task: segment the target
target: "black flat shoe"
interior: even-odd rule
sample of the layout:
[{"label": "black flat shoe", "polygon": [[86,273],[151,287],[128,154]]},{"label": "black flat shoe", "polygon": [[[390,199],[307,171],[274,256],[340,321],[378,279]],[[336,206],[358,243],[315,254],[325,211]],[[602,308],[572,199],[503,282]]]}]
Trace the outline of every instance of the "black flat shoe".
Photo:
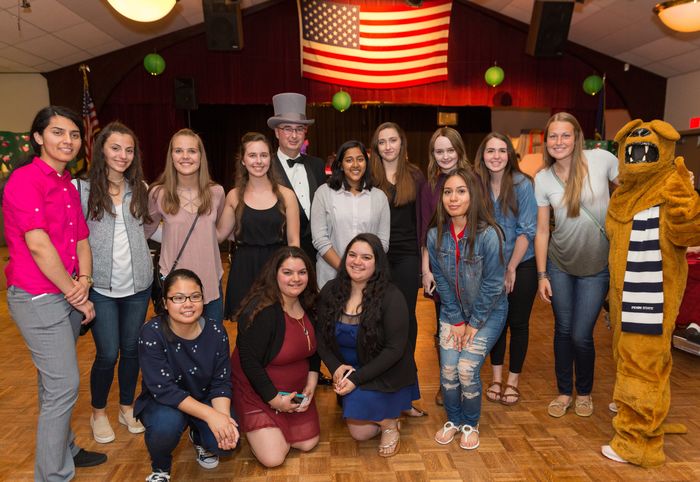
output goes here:
[{"label": "black flat shoe", "polygon": [[105,463],[107,460],[107,455],[102,453],[88,451],[84,449],[80,449],[80,450],[73,458],[75,467],[90,467],[99,465]]}]

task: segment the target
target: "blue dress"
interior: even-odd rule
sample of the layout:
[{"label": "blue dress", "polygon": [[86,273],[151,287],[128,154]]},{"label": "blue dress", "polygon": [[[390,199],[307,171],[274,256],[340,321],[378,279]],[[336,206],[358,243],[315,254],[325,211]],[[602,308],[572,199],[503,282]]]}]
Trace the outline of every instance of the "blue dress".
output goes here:
[{"label": "blue dress", "polygon": [[[402,388],[395,392],[384,392],[373,390],[366,390],[358,387],[343,397],[343,414],[344,418],[360,420],[368,420],[378,422],[382,420],[398,418],[403,410],[410,410],[413,400],[418,400],[420,396],[417,384],[413,384]],[[339,321],[336,324],[336,340],[344,362],[357,369],[359,365],[357,350],[357,337],[359,325],[343,323]]]}]

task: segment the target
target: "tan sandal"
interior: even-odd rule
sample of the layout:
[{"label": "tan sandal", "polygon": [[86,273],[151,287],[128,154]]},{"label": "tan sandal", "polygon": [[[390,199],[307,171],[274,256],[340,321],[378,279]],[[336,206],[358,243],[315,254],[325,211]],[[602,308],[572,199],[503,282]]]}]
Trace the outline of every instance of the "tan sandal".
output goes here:
[{"label": "tan sandal", "polygon": [[[486,398],[490,401],[496,403],[500,402],[502,399],[502,382],[492,382],[486,391]],[[493,387],[498,387],[498,389],[494,391]]]},{"label": "tan sandal", "polygon": [[[398,452],[400,445],[400,422],[397,421],[396,426],[392,428],[383,429],[381,432],[381,436],[380,443],[378,447],[378,455],[386,458],[394,456]],[[383,440],[385,436],[389,436],[395,434],[394,438],[388,443],[381,444]]]},{"label": "tan sandal", "polygon": [[[515,386],[508,384],[507,383],[505,388],[501,395],[500,403],[507,406],[512,406],[519,402],[521,395],[519,389]],[[513,393],[506,393],[509,389],[513,391]],[[515,400],[508,401],[509,398]]]}]

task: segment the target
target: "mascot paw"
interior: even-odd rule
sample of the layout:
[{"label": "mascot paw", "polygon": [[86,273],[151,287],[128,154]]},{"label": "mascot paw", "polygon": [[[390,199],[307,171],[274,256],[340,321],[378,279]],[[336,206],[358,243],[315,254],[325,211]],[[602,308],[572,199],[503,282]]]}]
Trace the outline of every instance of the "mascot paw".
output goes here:
[{"label": "mascot paw", "polygon": [[601,445],[601,451],[602,455],[611,460],[621,463],[629,463],[617,454],[610,445]]},{"label": "mascot paw", "polygon": [[662,423],[662,429],[665,434],[686,434],[688,431],[687,427],[683,424],[679,423]]}]

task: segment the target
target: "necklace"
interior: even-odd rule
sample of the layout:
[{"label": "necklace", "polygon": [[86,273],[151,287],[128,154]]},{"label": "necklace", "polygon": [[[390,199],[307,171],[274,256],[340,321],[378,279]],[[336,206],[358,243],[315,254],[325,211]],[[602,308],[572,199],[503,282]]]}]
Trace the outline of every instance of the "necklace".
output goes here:
[{"label": "necklace", "polygon": [[297,318],[293,316],[289,313],[287,313],[288,316],[296,321],[299,325],[302,330],[304,335],[306,336],[307,342],[308,350],[311,351],[311,344],[309,332],[305,325],[304,320],[304,314],[302,314],[301,318]]}]

